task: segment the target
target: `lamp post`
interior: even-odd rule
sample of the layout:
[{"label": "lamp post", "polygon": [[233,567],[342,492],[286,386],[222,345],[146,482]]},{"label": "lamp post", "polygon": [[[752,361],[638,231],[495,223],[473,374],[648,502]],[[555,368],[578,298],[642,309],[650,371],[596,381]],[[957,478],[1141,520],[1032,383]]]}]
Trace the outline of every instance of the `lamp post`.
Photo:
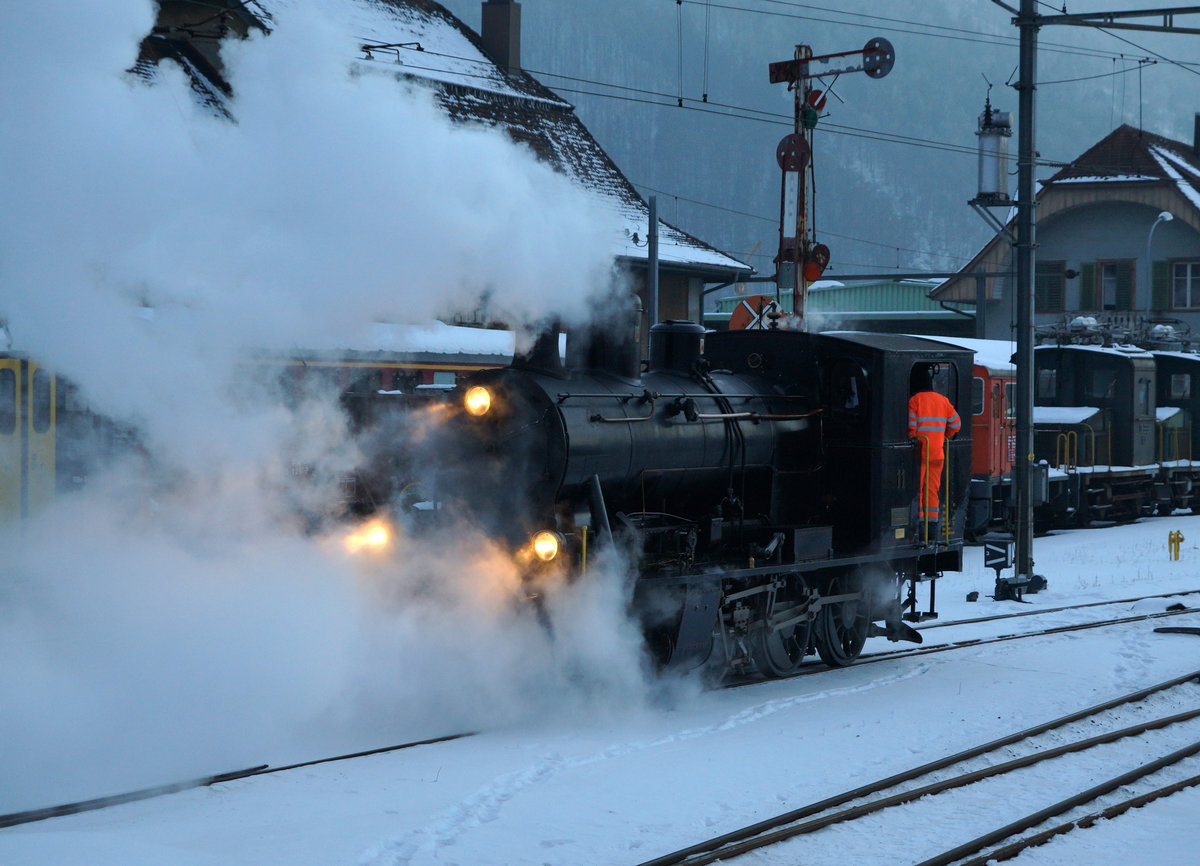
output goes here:
[{"label": "lamp post", "polygon": [[1173,220],[1173,213],[1164,210],[1160,212],[1150,228],[1147,238],[1145,260],[1145,283],[1147,296],[1146,301],[1146,315],[1149,320],[1152,303],[1152,281],[1153,269],[1151,255],[1151,245],[1155,230],[1160,223]]}]

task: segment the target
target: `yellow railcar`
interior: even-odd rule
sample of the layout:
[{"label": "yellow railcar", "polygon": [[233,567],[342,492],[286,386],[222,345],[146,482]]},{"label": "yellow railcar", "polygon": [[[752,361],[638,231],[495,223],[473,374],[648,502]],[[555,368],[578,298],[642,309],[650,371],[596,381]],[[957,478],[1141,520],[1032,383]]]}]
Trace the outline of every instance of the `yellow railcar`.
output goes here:
[{"label": "yellow railcar", "polygon": [[55,494],[57,474],[56,455],[58,382],[54,373],[22,355],[3,353],[0,357],[0,520],[27,516],[50,501]]}]

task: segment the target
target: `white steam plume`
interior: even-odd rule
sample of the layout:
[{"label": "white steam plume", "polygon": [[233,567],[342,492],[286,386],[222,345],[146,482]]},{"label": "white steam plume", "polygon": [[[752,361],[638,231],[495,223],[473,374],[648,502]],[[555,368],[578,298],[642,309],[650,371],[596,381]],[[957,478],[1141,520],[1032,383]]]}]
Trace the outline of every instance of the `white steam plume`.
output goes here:
[{"label": "white steam plume", "polygon": [[[262,762],[304,759],[317,747],[348,751],[513,719],[571,690],[580,670],[596,669],[596,659],[556,643],[513,600],[515,575],[481,540],[462,536],[445,556],[406,542],[386,564],[364,571],[328,540],[304,535],[291,515],[297,499],[328,499],[356,454],[331,401],[288,412],[246,387],[230,388],[247,350],[348,342],[374,320],[419,322],[484,292],[515,320],[553,314],[578,318],[587,295],[604,288],[611,252],[609,226],[590,199],[499,133],[450,125],[423,91],[408,92],[392,79],[348,73],[355,46],[339,22],[346,0],[290,4],[276,16],[272,34],[225,45],[237,123],[217,119],[195,104],[183,73],[166,63],[155,87],[125,75],[155,19],[152,0],[74,1],[14,6],[0,35],[0,79],[7,83],[0,157],[0,313],[19,348],[75,382],[94,409],[137,425],[148,453],[24,523],[0,525],[0,695],[0,813]],[[580,643],[601,634],[607,657],[627,660],[605,672],[605,692],[640,697],[643,684],[617,584],[592,583],[560,601],[557,611]],[[287,468],[294,459],[321,464],[312,489],[298,489]]]}]

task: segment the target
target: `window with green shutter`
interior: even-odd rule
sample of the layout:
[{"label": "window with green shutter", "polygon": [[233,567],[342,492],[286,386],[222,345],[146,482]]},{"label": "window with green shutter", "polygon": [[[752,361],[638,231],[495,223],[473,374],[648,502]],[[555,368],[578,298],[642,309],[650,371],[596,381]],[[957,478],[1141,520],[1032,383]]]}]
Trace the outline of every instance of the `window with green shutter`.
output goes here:
[{"label": "window with green shutter", "polygon": [[1064,278],[1065,262],[1037,262],[1035,269],[1035,283],[1034,287],[1035,307],[1035,313],[1053,313],[1062,312],[1064,308]]},{"label": "window with green shutter", "polygon": [[1151,295],[1152,309],[1156,311],[1164,311],[1170,308],[1170,274],[1169,263],[1165,261],[1154,261],[1152,265],[1151,280]]},{"label": "window with green shutter", "polygon": [[1096,262],[1084,262],[1080,264],[1079,307],[1080,311],[1093,311],[1097,309],[1096,279]]}]

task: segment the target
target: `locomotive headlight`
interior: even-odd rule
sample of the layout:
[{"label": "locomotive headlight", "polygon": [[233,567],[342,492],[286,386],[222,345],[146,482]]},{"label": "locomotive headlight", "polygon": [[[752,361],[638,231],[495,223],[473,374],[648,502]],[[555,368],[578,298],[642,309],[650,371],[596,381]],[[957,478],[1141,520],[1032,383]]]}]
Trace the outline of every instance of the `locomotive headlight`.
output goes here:
[{"label": "locomotive headlight", "polygon": [[531,542],[531,548],[536,558],[543,562],[550,562],[557,557],[561,548],[561,540],[558,534],[550,531],[542,530],[533,535]]},{"label": "locomotive headlight", "polygon": [[390,526],[382,520],[376,519],[361,525],[346,535],[343,540],[343,544],[347,552],[353,554],[364,552],[380,552],[389,547],[392,541],[393,533]]},{"label": "locomotive headlight", "polygon": [[469,414],[476,417],[484,416],[491,409],[492,399],[490,391],[485,387],[476,385],[469,388],[464,395],[464,407]]}]

